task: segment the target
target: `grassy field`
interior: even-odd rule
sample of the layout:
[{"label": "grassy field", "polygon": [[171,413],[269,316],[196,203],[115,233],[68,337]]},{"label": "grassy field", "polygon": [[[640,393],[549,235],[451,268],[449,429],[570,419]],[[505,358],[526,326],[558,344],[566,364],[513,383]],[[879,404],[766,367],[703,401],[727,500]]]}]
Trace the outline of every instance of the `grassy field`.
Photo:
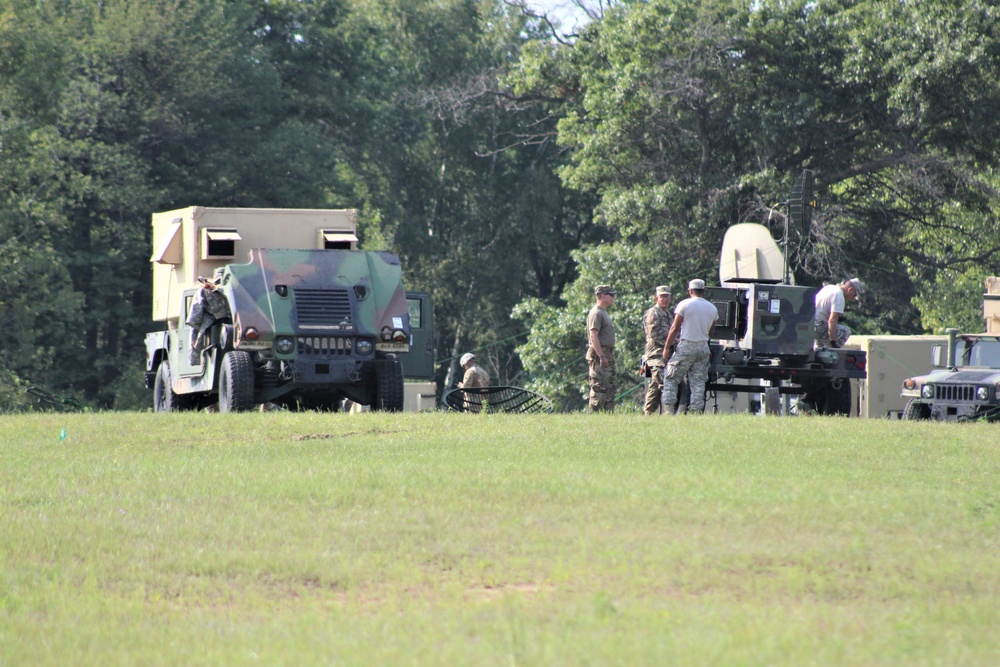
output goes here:
[{"label": "grassy field", "polygon": [[244,415],[104,413],[0,417],[0,665],[999,665],[1000,659],[1000,433],[995,425],[910,423],[822,418],[589,416],[339,415],[273,413]]}]

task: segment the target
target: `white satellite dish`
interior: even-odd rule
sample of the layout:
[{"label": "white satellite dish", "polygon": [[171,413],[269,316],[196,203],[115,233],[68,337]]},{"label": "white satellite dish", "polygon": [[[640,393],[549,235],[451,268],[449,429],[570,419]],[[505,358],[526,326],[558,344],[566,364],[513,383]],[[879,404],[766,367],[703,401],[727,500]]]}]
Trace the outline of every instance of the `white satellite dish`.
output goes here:
[{"label": "white satellite dish", "polygon": [[768,228],[757,223],[742,223],[731,226],[726,232],[723,241],[719,267],[720,283],[724,286],[733,286],[740,283],[757,282],[779,283],[784,282],[784,257],[777,243],[772,237]]}]

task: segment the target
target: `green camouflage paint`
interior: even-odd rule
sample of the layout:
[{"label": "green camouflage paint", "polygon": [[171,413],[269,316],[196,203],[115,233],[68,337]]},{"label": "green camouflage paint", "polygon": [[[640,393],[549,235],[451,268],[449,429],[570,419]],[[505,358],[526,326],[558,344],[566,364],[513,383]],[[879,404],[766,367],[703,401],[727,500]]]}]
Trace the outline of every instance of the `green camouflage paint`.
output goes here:
[{"label": "green camouflage paint", "polygon": [[[253,249],[247,264],[231,264],[226,267],[223,278],[223,289],[229,298],[237,331],[236,349],[267,350],[278,335],[342,335],[354,338],[366,337],[380,343],[382,330],[404,331],[407,342],[409,338],[409,318],[399,259],[390,253],[352,250],[313,250]],[[340,307],[350,304],[349,318],[336,308],[330,309],[330,298]],[[258,331],[258,338],[252,342],[242,338],[250,327]],[[311,315],[305,317],[307,307]]]}]

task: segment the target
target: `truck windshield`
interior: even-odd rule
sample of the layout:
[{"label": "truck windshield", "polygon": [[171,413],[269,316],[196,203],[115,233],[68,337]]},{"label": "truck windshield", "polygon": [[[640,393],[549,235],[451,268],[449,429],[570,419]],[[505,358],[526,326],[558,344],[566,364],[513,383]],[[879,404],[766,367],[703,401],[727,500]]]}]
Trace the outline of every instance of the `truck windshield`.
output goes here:
[{"label": "truck windshield", "polygon": [[1000,339],[983,339],[975,341],[967,341],[966,345],[967,363],[968,366],[979,367],[1000,368]]}]

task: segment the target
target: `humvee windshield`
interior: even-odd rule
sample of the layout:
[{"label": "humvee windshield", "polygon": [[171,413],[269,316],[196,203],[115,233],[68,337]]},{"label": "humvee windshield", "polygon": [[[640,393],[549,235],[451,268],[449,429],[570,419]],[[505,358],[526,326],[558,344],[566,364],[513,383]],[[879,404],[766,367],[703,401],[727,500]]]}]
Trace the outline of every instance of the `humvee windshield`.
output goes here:
[{"label": "humvee windshield", "polygon": [[1000,368],[1000,339],[994,338],[987,339],[967,339],[965,342],[964,351],[960,349],[957,354],[962,355],[966,363],[962,365],[977,367]]}]

